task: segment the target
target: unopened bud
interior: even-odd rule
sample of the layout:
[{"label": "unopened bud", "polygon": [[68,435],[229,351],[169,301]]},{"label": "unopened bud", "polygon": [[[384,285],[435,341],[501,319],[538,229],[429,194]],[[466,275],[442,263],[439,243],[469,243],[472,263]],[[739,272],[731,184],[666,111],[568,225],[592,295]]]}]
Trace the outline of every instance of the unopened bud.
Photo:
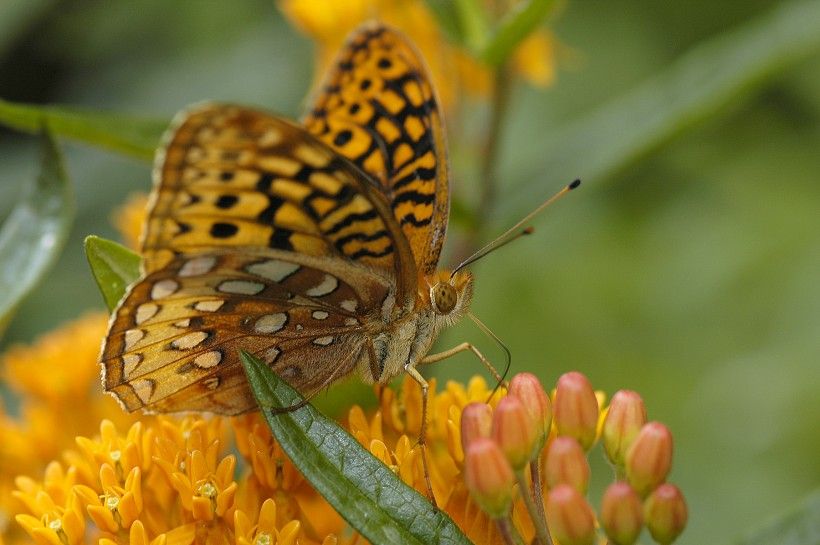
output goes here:
[{"label": "unopened bud", "polygon": [[604,494],[602,499],[600,520],[610,541],[614,545],[632,545],[637,539],[641,531],[643,518],[641,501],[639,496],[630,485],[625,482],[615,482],[608,487]]},{"label": "unopened bud", "polygon": [[495,409],[493,416],[491,436],[501,449],[512,467],[516,471],[524,468],[533,456],[534,449],[537,439],[536,426],[523,404],[517,397],[508,395],[501,399]]},{"label": "unopened bud", "polygon": [[540,451],[549,434],[552,417],[552,406],[549,397],[536,376],[531,373],[524,372],[518,374],[512,378],[508,390],[509,394],[518,397],[522,402],[537,426],[538,442],[535,450]]},{"label": "unopened bud", "polygon": [[461,443],[465,453],[470,443],[475,439],[480,437],[489,438],[492,425],[492,409],[485,403],[474,402],[465,406],[462,412],[461,419]]},{"label": "unopened bud", "polygon": [[615,393],[612,399],[603,425],[602,436],[603,446],[610,461],[617,466],[623,466],[627,450],[638,434],[641,428],[646,422],[646,410],[642,398],[635,392],[627,390],[622,390]]},{"label": "unopened bud", "polygon": [[593,389],[586,376],[578,372],[569,372],[560,377],[557,384],[554,406],[554,418],[559,435],[574,437],[586,451],[592,446],[595,440],[599,409],[598,402]]},{"label": "unopened bud", "polygon": [[547,487],[551,489],[561,484],[566,484],[571,486],[579,492],[585,494],[587,490],[590,478],[590,468],[585,452],[575,438],[563,436],[554,438],[548,446],[543,466]]},{"label": "unopened bud", "polygon": [[672,435],[666,426],[658,422],[651,422],[644,425],[628,450],[626,456],[626,473],[630,483],[643,498],[659,485],[664,482],[671,468],[673,444]]},{"label": "unopened bud", "polygon": [[464,475],[466,485],[472,496],[485,512],[492,518],[501,518],[507,516],[511,508],[515,478],[509,463],[498,445],[490,439],[479,437],[470,442],[465,454]]},{"label": "unopened bud", "polygon": [[688,517],[688,510],[683,496],[679,489],[674,485],[666,483],[655,489],[646,501],[644,507],[644,515],[647,526],[654,540],[663,545],[671,544],[682,532],[686,525]]},{"label": "unopened bud", "polygon": [[559,485],[550,491],[547,500],[546,509],[547,519],[551,534],[563,545],[593,545],[595,541],[595,518],[592,508],[580,493],[569,485]]}]

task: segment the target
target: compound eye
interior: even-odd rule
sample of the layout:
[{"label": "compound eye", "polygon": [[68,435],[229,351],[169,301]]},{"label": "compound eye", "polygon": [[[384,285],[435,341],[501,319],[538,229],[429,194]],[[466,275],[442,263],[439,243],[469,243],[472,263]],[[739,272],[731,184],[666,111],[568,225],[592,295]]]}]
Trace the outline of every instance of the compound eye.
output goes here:
[{"label": "compound eye", "polygon": [[431,292],[431,297],[435,310],[440,314],[448,314],[455,308],[457,301],[457,295],[456,290],[450,283],[440,282],[432,287]]}]

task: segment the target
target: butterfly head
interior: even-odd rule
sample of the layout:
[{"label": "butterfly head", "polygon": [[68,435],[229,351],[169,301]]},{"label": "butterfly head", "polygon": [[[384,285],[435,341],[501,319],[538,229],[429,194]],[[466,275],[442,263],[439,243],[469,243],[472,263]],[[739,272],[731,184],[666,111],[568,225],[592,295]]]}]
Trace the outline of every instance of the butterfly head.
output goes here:
[{"label": "butterfly head", "polygon": [[452,275],[449,271],[438,271],[425,279],[427,290],[427,298],[431,307],[437,316],[444,318],[447,324],[454,323],[468,310],[472,298],[473,286],[473,276],[468,270],[461,270]]}]

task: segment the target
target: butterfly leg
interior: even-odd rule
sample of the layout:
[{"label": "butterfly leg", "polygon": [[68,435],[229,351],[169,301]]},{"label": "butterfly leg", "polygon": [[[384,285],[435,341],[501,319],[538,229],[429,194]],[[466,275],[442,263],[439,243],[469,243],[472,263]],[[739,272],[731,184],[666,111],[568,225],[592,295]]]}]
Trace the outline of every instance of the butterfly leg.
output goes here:
[{"label": "butterfly leg", "polygon": [[464,342],[450,349],[434,354],[429,355],[421,360],[420,364],[429,364],[438,362],[451,357],[461,352],[470,351],[476,355],[493,376],[499,385],[506,385],[502,377],[488,359],[473,345],[467,342]]},{"label": "butterfly leg", "polygon": [[434,507],[438,508],[433,492],[428,465],[426,443],[427,413],[429,384],[422,376],[414,366],[409,364],[405,364],[405,372],[419,384],[422,390],[422,416],[418,442],[421,449],[422,461],[427,492],[429,498]]}]

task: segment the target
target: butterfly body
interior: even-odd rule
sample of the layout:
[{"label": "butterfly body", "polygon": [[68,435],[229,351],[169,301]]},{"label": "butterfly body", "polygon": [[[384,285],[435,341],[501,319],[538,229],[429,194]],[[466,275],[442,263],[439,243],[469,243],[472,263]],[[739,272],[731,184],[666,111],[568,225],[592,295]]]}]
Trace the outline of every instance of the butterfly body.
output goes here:
[{"label": "butterfly body", "polygon": [[449,211],[449,185],[445,143],[437,102],[424,65],[411,45],[399,33],[376,23],[355,30],[302,125],[253,109],[223,104],[200,104],[176,116],[155,161],[154,186],[142,240],[142,275],[115,309],[102,350],[103,385],[129,410],[144,409],[157,412],[195,410],[237,415],[256,407],[238,358],[241,350],[254,354],[295,387],[308,395],[356,372],[365,383],[384,383],[405,371],[425,385],[415,366],[423,363],[440,331],[466,313],[472,293],[472,277],[466,270],[451,274],[437,268]]}]

